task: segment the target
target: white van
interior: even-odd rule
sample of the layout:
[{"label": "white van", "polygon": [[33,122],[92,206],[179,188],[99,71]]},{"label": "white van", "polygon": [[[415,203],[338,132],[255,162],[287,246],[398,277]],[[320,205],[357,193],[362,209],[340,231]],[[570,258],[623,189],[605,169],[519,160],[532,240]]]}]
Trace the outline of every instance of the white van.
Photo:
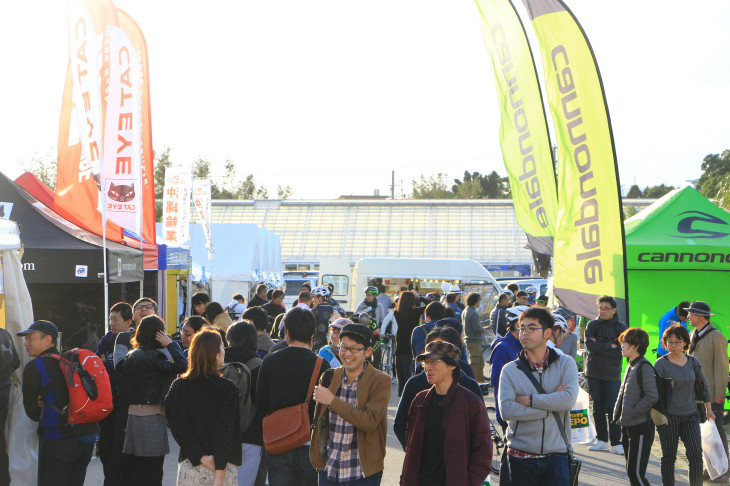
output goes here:
[{"label": "white van", "polygon": [[405,258],[362,258],[356,264],[352,273],[352,294],[350,298],[352,311],[364,298],[364,292],[368,285],[376,281],[385,286],[387,295],[393,300],[401,291],[415,289],[422,295],[432,292],[443,293],[441,286],[445,283],[456,285],[480,284],[494,287],[494,295],[498,294],[501,288],[497,282],[485,267],[474,260],[458,259],[427,259]]},{"label": "white van", "polygon": [[293,271],[289,272],[284,272],[283,277],[285,284],[285,296],[283,302],[284,307],[287,309],[291,308],[298,299],[298,296],[304,283],[309,283],[312,288],[315,288],[318,284],[319,273],[310,271]]}]

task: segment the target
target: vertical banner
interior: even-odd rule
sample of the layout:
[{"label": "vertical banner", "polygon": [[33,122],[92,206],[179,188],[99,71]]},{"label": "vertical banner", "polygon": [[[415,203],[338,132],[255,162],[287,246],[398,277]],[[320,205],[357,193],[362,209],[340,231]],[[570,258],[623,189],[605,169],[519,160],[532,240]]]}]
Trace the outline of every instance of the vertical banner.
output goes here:
[{"label": "vertical banner", "polygon": [[176,167],[167,167],[165,174],[165,185],[163,197],[163,207],[162,226],[164,239],[169,246],[180,246],[189,239],[189,223],[191,188],[191,173],[189,169]]},{"label": "vertical banner", "polygon": [[214,247],[212,241],[211,225],[212,217],[211,188],[211,183],[209,179],[195,179],[193,182],[193,203],[199,216],[206,239],[206,247],[208,250],[208,259],[212,260],[214,251]]},{"label": "vertical banner", "polygon": [[141,196],[142,212],[141,216],[142,234],[145,240],[154,244],[156,240],[155,209],[154,168],[151,121],[150,86],[148,55],[146,41],[138,24],[124,11],[120,9],[115,9],[120,28],[124,31],[134,49],[136,56],[134,62],[138,75],[139,109],[139,130],[136,134],[140,137],[139,164],[139,180],[142,188],[137,192]]},{"label": "vertical banner", "polygon": [[108,35],[107,49],[110,53],[108,90],[106,100],[106,116],[104,124],[103,161],[107,217],[122,227],[131,230],[136,234],[141,235],[140,220],[140,203],[142,190],[140,182],[141,157],[140,104],[140,74],[135,50],[126,34],[118,27],[111,27]]},{"label": "vertical banner", "polygon": [[70,214],[84,226],[96,232],[101,232],[100,191],[102,187],[103,117],[106,105],[100,94],[107,89],[109,53],[104,47],[108,40],[106,36],[111,25],[116,21],[112,3],[104,0],[68,0],[69,57],[59,129],[56,195],[56,205],[61,213]]},{"label": "vertical banner", "polygon": [[555,127],[558,147],[559,204],[554,242],[554,293],[566,307],[584,316],[596,316],[596,298],[603,294],[614,296],[618,303],[618,317],[626,323],[627,312],[624,239],[618,172],[608,110],[598,66],[586,36],[572,13],[561,0],[524,0],[540,45],[545,73],[546,90]]},{"label": "vertical banner", "polygon": [[547,122],[534,61],[522,23],[510,0],[475,0],[479,12],[484,40],[491,57],[501,114],[500,141],[504,162],[508,175],[517,221],[528,237],[528,247],[538,253],[552,255],[557,206],[556,187]]}]

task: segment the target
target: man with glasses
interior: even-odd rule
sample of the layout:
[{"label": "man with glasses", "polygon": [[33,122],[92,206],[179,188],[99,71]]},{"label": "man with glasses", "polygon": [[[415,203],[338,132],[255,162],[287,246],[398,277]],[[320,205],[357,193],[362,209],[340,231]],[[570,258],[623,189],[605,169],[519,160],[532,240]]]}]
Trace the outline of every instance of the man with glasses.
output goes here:
[{"label": "man with glasses", "polygon": [[[727,340],[721,331],[717,330],[710,321],[711,312],[708,303],[701,301],[696,301],[683,310],[687,311],[690,324],[694,329],[690,335],[690,343],[688,353],[700,361],[710,392],[712,413],[717,417],[715,424],[719,433],[726,455],[728,455],[728,444],[723,422],[725,395],[725,391],[728,381],[729,365],[727,347]],[[710,482],[717,483],[727,483],[730,478],[730,474],[726,473]]]},{"label": "man with glasses", "polygon": [[622,354],[618,338],[621,333],[627,329],[627,325],[619,321],[616,315],[616,300],[612,297],[604,295],[597,299],[598,309],[599,314],[597,319],[592,320],[587,324],[585,332],[585,346],[588,351],[584,359],[585,365],[585,373],[593,403],[593,413],[597,436],[596,442],[589,447],[589,451],[609,451],[623,456],[624,452],[621,442],[621,427],[611,420],[621,384]]},{"label": "man with glasses", "polygon": [[387,423],[387,409],[392,387],[391,378],[366,361],[373,354],[372,344],[373,334],[370,328],[361,324],[351,323],[341,328],[339,354],[342,365],[324,374],[319,385],[315,387],[313,398],[318,404],[315,414],[315,428],[310,449],[310,459],[317,470],[319,485],[355,484],[362,485],[380,485],[384,464]]},{"label": "man with glasses", "polygon": [[[577,368],[573,359],[548,347],[547,342],[552,336],[555,321],[550,311],[544,308],[532,307],[521,314],[517,326],[523,350],[519,354],[517,359],[504,366],[500,377],[499,402],[502,419],[507,421],[508,457],[510,484],[516,486],[566,486],[569,480],[569,468],[566,445],[558,424],[554,418],[553,412],[559,413],[565,432],[570,435],[570,413],[578,394]],[[540,393],[527,375],[529,373],[538,381],[546,393]]]}]

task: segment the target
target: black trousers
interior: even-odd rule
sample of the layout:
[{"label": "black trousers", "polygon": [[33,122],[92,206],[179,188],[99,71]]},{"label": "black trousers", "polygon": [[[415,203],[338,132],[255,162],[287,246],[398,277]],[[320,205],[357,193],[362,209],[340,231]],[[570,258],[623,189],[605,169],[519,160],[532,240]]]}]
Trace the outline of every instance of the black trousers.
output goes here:
[{"label": "black trousers", "polygon": [[7,446],[5,438],[5,429],[9,407],[9,393],[0,393],[0,486],[7,486],[10,484],[9,465],[9,460],[7,452]]},{"label": "black trousers", "polygon": [[411,370],[412,363],[413,359],[411,355],[396,355],[395,365],[398,382],[398,396],[400,397],[404,388],[405,384],[412,375]]},{"label": "black trousers", "polygon": [[163,477],[163,468],[165,456],[157,456],[149,457],[133,456],[132,460],[133,474],[133,484],[136,486],[161,486]]},{"label": "black trousers", "polygon": [[38,475],[38,486],[84,486],[86,471],[92,455],[94,443],[81,443],[77,438],[69,438],[65,439],[41,440],[39,446]]},{"label": "black trousers", "polygon": [[621,440],[624,450],[624,454],[626,462],[626,471],[631,486],[649,486],[649,483],[645,476],[651,449],[655,436],[655,428],[652,420],[633,426],[621,428]]}]

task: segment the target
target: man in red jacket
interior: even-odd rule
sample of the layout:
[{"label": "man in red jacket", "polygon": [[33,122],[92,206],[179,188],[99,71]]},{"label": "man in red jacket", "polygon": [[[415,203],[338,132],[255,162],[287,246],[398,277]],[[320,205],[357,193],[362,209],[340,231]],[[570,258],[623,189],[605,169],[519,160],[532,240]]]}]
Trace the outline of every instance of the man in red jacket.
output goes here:
[{"label": "man in red jacket", "polygon": [[425,352],[417,357],[417,361],[423,362],[427,380],[432,387],[419,393],[415,398],[410,408],[406,430],[406,454],[400,482],[402,486],[415,484],[479,486],[491,471],[492,445],[489,422],[483,400],[459,384],[460,371],[458,364],[461,350],[452,344],[441,341],[433,341],[426,346]]}]

